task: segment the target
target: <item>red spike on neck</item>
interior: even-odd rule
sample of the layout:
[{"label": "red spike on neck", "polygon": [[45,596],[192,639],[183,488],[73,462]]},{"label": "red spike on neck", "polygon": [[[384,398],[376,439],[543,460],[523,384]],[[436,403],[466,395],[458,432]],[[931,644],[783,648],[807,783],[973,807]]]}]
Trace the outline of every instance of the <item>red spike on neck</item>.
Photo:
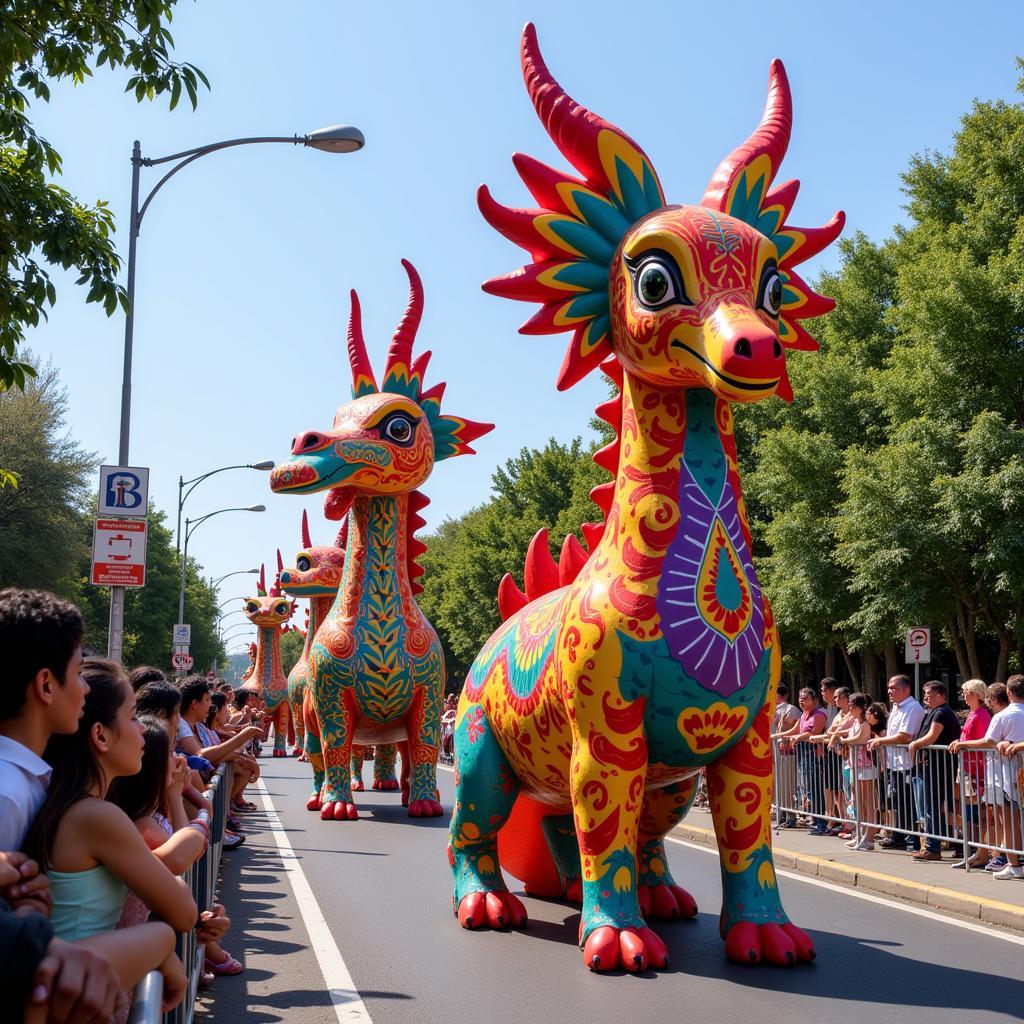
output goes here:
[{"label": "red spike on neck", "polygon": [[303,510],[302,514],[301,531],[301,538],[304,549],[312,547],[312,542],[309,527],[307,510]]}]

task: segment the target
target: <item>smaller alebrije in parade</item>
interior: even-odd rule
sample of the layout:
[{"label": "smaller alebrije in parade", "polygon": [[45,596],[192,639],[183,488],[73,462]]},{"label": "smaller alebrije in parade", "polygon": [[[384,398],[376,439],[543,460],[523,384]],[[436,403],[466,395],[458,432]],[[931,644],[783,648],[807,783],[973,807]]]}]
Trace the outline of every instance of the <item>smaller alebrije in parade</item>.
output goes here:
[{"label": "smaller alebrije in parade", "polygon": [[243,610],[250,622],[257,627],[256,657],[252,674],[247,682],[248,686],[255,687],[266,704],[268,717],[266,721],[265,738],[269,735],[270,725],[274,727],[273,757],[287,757],[286,745],[291,717],[288,699],[287,678],[284,673],[281,659],[280,644],[283,629],[292,616],[295,608],[295,602],[283,595],[277,587],[266,588],[265,569],[262,565],[256,596],[244,599]]},{"label": "smaller alebrije in parade", "polygon": [[[320,810],[320,792],[324,777],[323,757],[319,727],[308,690],[309,654],[315,636],[335,600],[342,578],[346,529],[344,522],[333,546],[315,546],[310,535],[308,515],[305,509],[302,514],[301,533],[302,546],[296,554],[293,567],[279,569],[278,581],[281,589],[291,597],[308,599],[309,606],[303,651],[288,675],[288,699],[291,706],[297,741],[312,765],[313,791],[307,802],[308,810]],[[375,777],[374,788],[392,790],[400,788],[394,771],[397,749],[381,743],[375,751],[374,773]],[[353,747],[353,776],[357,758],[361,777],[363,748]]]},{"label": "smaller alebrije in parade", "polygon": [[[799,183],[773,184],[789,142],[793,108],[782,62],[771,62],[767,106],[755,132],[720,163],[698,205],[669,205],[648,155],[621,130],[579,105],[561,89],[542,59],[532,25],[522,39],[522,72],[535,110],[553,142],[582,178],[518,154],[512,159],[538,208],[504,208],[481,187],[478,204],[487,222],[530,254],[527,266],[486,283],[488,293],[542,305],[521,331],[532,334],[572,333],[557,383],[564,390],[600,367],[617,386],[617,394],[597,410],[616,435],[594,458],[613,478],[591,492],[606,521],[583,530],[590,552],[572,540],[556,566],[542,533],[530,548],[523,593],[507,578],[498,595],[504,621],[470,667],[455,721],[456,801],[449,831],[455,911],[466,928],[525,924],[525,908],[508,889],[500,868],[514,860],[529,892],[560,896],[581,903],[579,939],[588,968],[636,971],[667,965],[668,949],[648,922],[695,915],[696,901],[672,878],[663,840],[691,806],[703,768],[720,858],[723,893],[720,928],[730,960],[788,966],[815,957],[813,941],[783,912],[771,850],[772,756],[768,730],[782,661],[778,632],[755,573],[734,437],[732,404],[791,397],[786,351],[818,348],[799,321],[828,312],[834,304],[811,289],[793,269],[835,240],[844,222],[840,213],[822,228],[796,228],[788,221]],[[657,95],[648,73],[641,94]]]},{"label": "smaller alebrije in parade", "polygon": [[423,288],[415,268],[403,260],[410,284],[409,304],[389,347],[382,382],[378,387],[363,338],[359,302],[354,291],[348,336],[352,399],[338,408],[330,430],[301,432],[293,441],[291,458],[274,468],[270,486],[275,493],[304,494],[325,491],[325,514],[335,522],[348,515],[343,576],[339,593],[310,647],[308,687],[321,731],[325,776],[320,796],[322,819],[356,820],[350,764],[354,745],[403,744],[403,777],[408,769],[409,792],[402,795],[411,817],[443,814],[435,782],[444,676],[443,652],[435,631],[415,602],[423,569],[416,561],[425,546],[414,537],[427,501],[419,490],[437,462],[474,451],[469,444],[493,427],[441,413],[444,385],[423,386],[430,353],[412,354],[423,308]]}]

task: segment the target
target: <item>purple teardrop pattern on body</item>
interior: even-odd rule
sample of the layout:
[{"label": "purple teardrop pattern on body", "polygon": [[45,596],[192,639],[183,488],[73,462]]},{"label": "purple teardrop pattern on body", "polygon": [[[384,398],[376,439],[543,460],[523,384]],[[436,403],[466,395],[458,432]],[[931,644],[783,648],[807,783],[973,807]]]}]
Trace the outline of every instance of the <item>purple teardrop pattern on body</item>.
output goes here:
[{"label": "purple teardrop pattern on body", "polygon": [[666,554],[656,602],[664,636],[674,659],[705,689],[726,697],[743,688],[752,677],[763,655],[764,621],[762,596],[740,521],[735,494],[726,483],[716,506],[697,484],[685,460],[680,468],[680,505],[682,516],[679,529]]}]

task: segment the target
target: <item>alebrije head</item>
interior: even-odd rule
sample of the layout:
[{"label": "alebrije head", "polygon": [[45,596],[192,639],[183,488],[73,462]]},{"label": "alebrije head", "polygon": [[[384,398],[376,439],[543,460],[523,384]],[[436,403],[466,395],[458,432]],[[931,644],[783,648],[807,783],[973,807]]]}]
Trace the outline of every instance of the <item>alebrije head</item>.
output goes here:
[{"label": "alebrije head", "polygon": [[622,131],[579,105],[560,88],[542,59],[533,25],[527,25],[522,40],[522,71],[533,104],[552,141],[583,177],[570,176],[520,154],[513,156],[515,166],[540,208],[515,210],[498,204],[483,185],[477,199],[487,222],[530,253],[532,263],[483,285],[491,293],[543,305],[520,330],[531,335],[573,331],[558,379],[559,389],[569,388],[612,355],[630,373],[658,387],[707,387],[727,401],[755,401],[776,394],[788,401],[792,396],[785,365],[785,350],[818,348],[798,321],[830,311],[833,301],[815,293],[794,271],[795,266],[824,249],[840,232],[845,218],[839,212],[821,229],[800,229],[786,223],[799,188],[796,180],[772,187],[790,139],[793,106],[783,63],[771,62],[767,105],[757,130],[718,165],[699,206],[667,205],[659,179],[646,153]]},{"label": "alebrije head", "polygon": [[341,519],[357,493],[383,495],[409,493],[426,481],[436,461],[474,452],[469,443],[494,428],[490,425],[441,413],[441,401],[445,386],[442,382],[425,391],[424,378],[430,351],[413,356],[413,346],[423,309],[423,288],[418,274],[410,262],[402,260],[410,282],[409,304],[389,347],[382,383],[378,388],[363,337],[358,297],[353,290],[348,336],[348,355],[352,375],[351,400],[338,408],[330,431],[308,431],[294,438],[291,458],[273,469],[270,488],[277,493],[305,494],[329,489],[324,508],[329,519]]},{"label": "alebrije head", "polygon": [[266,586],[265,566],[261,565],[261,569],[256,596],[243,599],[243,610],[247,618],[258,627],[278,626],[288,621],[294,612],[295,602],[282,594],[276,586],[270,588],[269,593]]}]

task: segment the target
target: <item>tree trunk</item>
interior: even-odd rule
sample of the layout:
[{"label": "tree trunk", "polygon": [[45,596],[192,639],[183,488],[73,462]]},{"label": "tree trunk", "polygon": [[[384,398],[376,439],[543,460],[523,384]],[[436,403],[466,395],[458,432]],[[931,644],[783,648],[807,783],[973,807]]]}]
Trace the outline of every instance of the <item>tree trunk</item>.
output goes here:
[{"label": "tree trunk", "polygon": [[962,602],[958,602],[958,620],[961,630],[971,676],[979,679],[984,678],[977,652],[975,638],[974,625],[976,613]]},{"label": "tree trunk", "polygon": [[846,646],[841,644],[839,648],[842,655],[848,671],[850,675],[851,685],[857,690],[860,685],[860,677],[855,664]]},{"label": "tree trunk", "polygon": [[860,653],[864,669],[863,688],[873,699],[877,699],[879,694],[878,671],[878,659],[875,652],[865,648]]},{"label": "tree trunk", "polygon": [[887,679],[899,674],[901,674],[901,668],[899,663],[897,647],[895,641],[891,640],[886,642],[884,649],[885,668]]},{"label": "tree trunk", "polygon": [[824,675],[827,677],[836,677],[836,664],[835,647],[830,645],[824,650]]},{"label": "tree trunk", "polygon": [[970,668],[966,651],[959,628],[958,619],[955,617],[948,621],[948,627],[954,652],[957,662],[959,672],[964,681],[970,678]]},{"label": "tree trunk", "polygon": [[1005,683],[1008,675],[1009,658],[1013,636],[1005,627],[997,626],[996,632],[999,643],[999,648],[995,676],[995,681]]}]

